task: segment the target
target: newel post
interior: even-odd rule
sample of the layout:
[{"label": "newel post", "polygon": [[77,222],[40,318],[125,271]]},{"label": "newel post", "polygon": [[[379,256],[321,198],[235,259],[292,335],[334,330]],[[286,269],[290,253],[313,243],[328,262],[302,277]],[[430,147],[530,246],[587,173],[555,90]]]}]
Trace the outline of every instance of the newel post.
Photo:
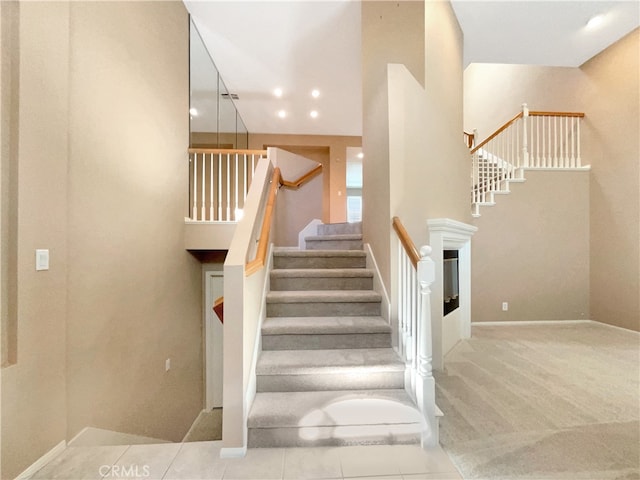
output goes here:
[{"label": "newel post", "polygon": [[523,120],[523,142],[522,146],[523,160],[523,164],[524,168],[529,167],[529,157],[528,144],[527,125],[529,114],[529,110],[527,104],[523,102],[522,106]]},{"label": "newel post", "polygon": [[435,262],[429,257],[433,249],[429,246],[422,246],[420,250],[421,258],[417,266],[417,274],[419,286],[420,316],[418,320],[419,324],[418,335],[418,359],[416,385],[416,399],[419,407],[428,423],[428,428],[423,438],[423,446],[434,446],[438,444],[438,429],[436,424],[435,383],[432,372],[433,343],[431,313],[431,286],[435,280]]}]

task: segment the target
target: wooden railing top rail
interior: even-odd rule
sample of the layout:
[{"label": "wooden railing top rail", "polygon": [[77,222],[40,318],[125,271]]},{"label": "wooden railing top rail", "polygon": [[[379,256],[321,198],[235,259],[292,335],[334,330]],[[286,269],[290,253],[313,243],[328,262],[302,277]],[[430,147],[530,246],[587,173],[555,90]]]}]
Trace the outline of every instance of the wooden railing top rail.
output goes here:
[{"label": "wooden railing top rail", "polygon": [[412,264],[416,270],[420,257],[418,251],[399,218],[400,217],[394,216],[393,218],[392,225],[394,229],[397,234],[400,241]]},{"label": "wooden railing top rail", "polygon": [[245,268],[245,275],[248,276],[258,271],[265,265],[273,213],[277,191],[280,184],[281,176],[280,169],[276,167],[273,172],[266,206],[260,233],[256,255],[254,259],[246,263]]},{"label": "wooden railing top rail", "polygon": [[319,174],[322,170],[322,164],[318,164],[317,166],[294,181],[288,181],[282,178],[281,179],[281,185],[282,185],[288,188],[296,190]]},{"label": "wooden railing top rail", "polygon": [[486,139],[471,150],[471,155],[477,151],[486,144],[505,130],[516,121],[523,116],[523,112],[519,112],[518,114],[508,121],[498,129]]},{"label": "wooden railing top rail", "polygon": [[535,111],[529,111],[529,116],[546,116],[569,117],[576,117],[583,118],[586,114],[579,112],[557,112]]},{"label": "wooden railing top rail", "polygon": [[[470,153],[473,154],[505,130],[516,121],[524,116],[523,112],[520,112],[508,121],[487,138],[472,149]],[[534,111],[529,111],[527,116],[545,116],[568,117],[574,117],[583,118],[586,114],[579,112],[568,112]]]},{"label": "wooden railing top rail", "polygon": [[245,275],[248,276],[260,270],[266,263],[266,259],[271,226],[277,190],[281,186],[296,190],[317,175],[322,171],[322,165],[318,164],[316,167],[303,175],[295,181],[290,181],[284,180],[279,167],[275,168],[273,173],[266,206],[260,233],[256,255],[254,259],[246,263],[245,268]]},{"label": "wooden railing top rail", "polygon": [[261,150],[239,149],[228,149],[194,148],[189,148],[187,153],[198,153],[221,154],[236,154],[259,155],[267,156],[267,150]]}]

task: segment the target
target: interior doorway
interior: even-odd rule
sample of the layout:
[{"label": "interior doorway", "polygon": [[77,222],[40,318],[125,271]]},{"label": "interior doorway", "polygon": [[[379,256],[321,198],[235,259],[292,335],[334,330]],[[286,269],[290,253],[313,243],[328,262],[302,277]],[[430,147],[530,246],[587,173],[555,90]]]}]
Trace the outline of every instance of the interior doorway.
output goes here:
[{"label": "interior doorway", "polygon": [[213,307],[215,300],[223,295],[224,292],[223,271],[207,271],[205,279],[205,390],[205,407],[208,412],[214,408],[222,408],[223,401],[223,325],[216,315],[213,311]]}]

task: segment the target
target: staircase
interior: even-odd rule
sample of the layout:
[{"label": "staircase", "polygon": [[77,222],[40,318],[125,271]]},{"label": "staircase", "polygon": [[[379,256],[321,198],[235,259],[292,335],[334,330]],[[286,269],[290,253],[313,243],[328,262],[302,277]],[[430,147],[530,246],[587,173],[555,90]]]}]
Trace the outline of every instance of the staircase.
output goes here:
[{"label": "staircase", "polygon": [[306,250],[275,248],[273,255],[273,269],[270,274],[270,291],[267,296],[267,317],[262,328],[262,350],[256,366],[257,392],[248,420],[248,447],[334,446],[347,445],[420,443],[425,426],[424,419],[404,389],[405,365],[391,347],[391,328],[381,316],[381,296],[373,290],[373,271],[366,268],[366,255],[362,248],[361,224],[318,225],[318,235],[306,238]]},{"label": "staircase", "polygon": [[589,166],[582,166],[580,138],[580,122],[585,113],[531,111],[524,103],[521,111],[482,142],[475,146],[476,132],[472,134],[465,133],[465,140],[470,148],[472,163],[472,216],[480,217],[480,206],[495,206],[495,195],[510,193],[509,182],[525,182],[525,171],[530,170],[589,170]]}]

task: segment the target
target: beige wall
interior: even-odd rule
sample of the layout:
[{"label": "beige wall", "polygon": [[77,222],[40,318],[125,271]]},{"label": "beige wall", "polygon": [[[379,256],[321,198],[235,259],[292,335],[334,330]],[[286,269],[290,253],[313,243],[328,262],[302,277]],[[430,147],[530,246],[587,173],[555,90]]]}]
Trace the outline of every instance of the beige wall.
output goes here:
[{"label": "beige wall", "polygon": [[584,101],[586,116],[584,124],[585,149],[590,155],[589,162],[592,166],[590,203],[591,209],[591,253],[590,257],[591,311],[592,319],[635,330],[640,330],[640,115],[640,84],[639,80],[640,30],[636,30],[583,65],[580,69],[586,79],[578,96]]},{"label": "beige wall", "polygon": [[363,89],[363,228],[364,240],[370,244],[378,265],[383,283],[389,290],[391,274],[390,256],[391,240],[391,212],[390,208],[391,188],[390,176],[392,168],[389,157],[389,120],[387,64],[392,63],[405,65],[407,69],[420,85],[424,86],[425,64],[425,2],[364,1],[362,5],[362,67]]},{"label": "beige wall", "polygon": [[[591,319],[636,330],[640,329],[640,152],[638,135],[639,125],[639,34],[637,29],[577,69],[539,66],[472,64],[465,71],[465,129],[479,128],[481,140],[518,112],[520,103],[526,102],[531,109],[554,111],[581,111],[586,115],[582,123],[582,164],[591,165],[588,200],[583,207],[589,210],[589,249],[582,261],[591,268],[584,273],[590,280],[586,288],[584,278],[576,276],[572,279],[576,287],[585,288],[590,292],[590,305],[585,314]],[[504,230],[486,231],[492,228],[483,218],[490,209],[483,208],[479,223],[478,239],[493,235],[498,239]],[[474,248],[473,266],[475,271],[484,255],[492,255],[478,244]],[[490,316],[479,313],[488,311],[485,304],[474,304],[474,320],[487,320]],[[558,304],[556,311],[547,313],[549,318],[574,318]],[[519,281],[530,289],[536,286],[537,280],[523,276]],[[515,201],[515,193],[507,198],[498,198],[500,204]],[[526,242],[527,234],[515,230],[511,233]],[[547,244],[545,233],[541,230],[539,237],[542,244]],[[474,294],[474,302],[485,302],[479,295]],[[624,255],[612,256],[608,252],[624,252]],[[572,181],[567,186],[571,192],[576,186]],[[584,225],[576,225],[577,231],[582,232]],[[500,311],[498,319],[506,317]],[[550,239],[552,232],[546,232]],[[489,249],[490,242],[484,242]]]},{"label": "beige wall", "polygon": [[[2,371],[2,478],[12,478],[61,441],[67,440],[87,426],[179,441],[202,408],[201,266],[183,247],[184,188],[187,184],[186,149],[188,142],[188,14],[180,2],[84,3],[24,2],[19,6],[19,155],[17,239],[17,318],[18,322],[17,363]],[[49,248],[51,255],[50,271],[35,272],[34,249]],[[172,358],[172,371],[164,373],[165,358]],[[8,47],[2,42],[3,59]]]},{"label": "beige wall", "polygon": [[[391,217],[398,215],[416,244],[425,244],[428,238],[426,224],[428,218],[446,217],[465,222],[471,218],[468,200],[469,176],[466,151],[462,142],[458,141],[462,127],[462,34],[449,2],[363,2],[363,73],[364,117],[363,138],[365,158],[364,166],[363,213],[365,240],[371,244],[385,284],[389,288],[393,279],[395,252],[390,252],[396,237],[391,232]],[[388,63],[401,64],[405,66],[393,65],[387,69]]]},{"label": "beige wall", "polygon": [[[525,183],[511,185],[511,194],[498,197],[495,207],[481,207],[481,216],[472,222],[479,228],[472,240],[472,322],[493,321],[566,320],[589,319],[589,172],[529,172]],[[502,302],[509,302],[509,311],[502,312]]]},{"label": "beige wall", "polygon": [[[68,102],[69,60],[69,5],[65,3],[21,3],[19,7],[19,72],[17,78],[19,89],[11,93],[19,95],[18,123],[10,126],[17,129],[18,180],[17,187],[17,276],[8,280],[17,286],[16,306],[17,322],[17,363],[2,370],[2,473],[5,478],[13,478],[40,456],[66,438],[66,399],[65,340],[67,309],[67,219],[66,200],[68,183],[67,174],[69,152],[68,139],[69,107]],[[50,271],[35,272],[35,248],[50,249]]]},{"label": "beige wall", "polygon": [[[249,149],[262,149],[271,146],[281,148],[323,164],[323,214],[322,219],[324,223],[337,223],[346,221],[346,171],[347,147],[359,147],[363,144],[361,137],[351,136],[297,135],[285,135],[250,133],[249,138]],[[328,159],[326,153],[328,147]]]},{"label": "beige wall", "polygon": [[[322,207],[323,179],[324,175],[321,173],[297,189],[281,188],[278,192],[275,213],[273,240],[275,246],[298,246],[298,235],[310,221],[322,218]],[[291,181],[295,181],[311,171],[318,166],[318,162],[309,160],[307,157],[303,157],[284,150],[278,149],[275,155],[271,158],[275,166],[279,168],[284,179]],[[329,147],[325,148],[327,156],[329,155]]]},{"label": "beige wall", "polygon": [[532,65],[486,64],[473,63],[464,70],[464,129],[468,132],[478,129],[478,143],[486,138],[522,110],[522,103],[526,103],[531,110],[548,111],[583,111],[582,99],[576,95],[576,88],[583,80],[584,76],[578,68],[537,66]]}]

